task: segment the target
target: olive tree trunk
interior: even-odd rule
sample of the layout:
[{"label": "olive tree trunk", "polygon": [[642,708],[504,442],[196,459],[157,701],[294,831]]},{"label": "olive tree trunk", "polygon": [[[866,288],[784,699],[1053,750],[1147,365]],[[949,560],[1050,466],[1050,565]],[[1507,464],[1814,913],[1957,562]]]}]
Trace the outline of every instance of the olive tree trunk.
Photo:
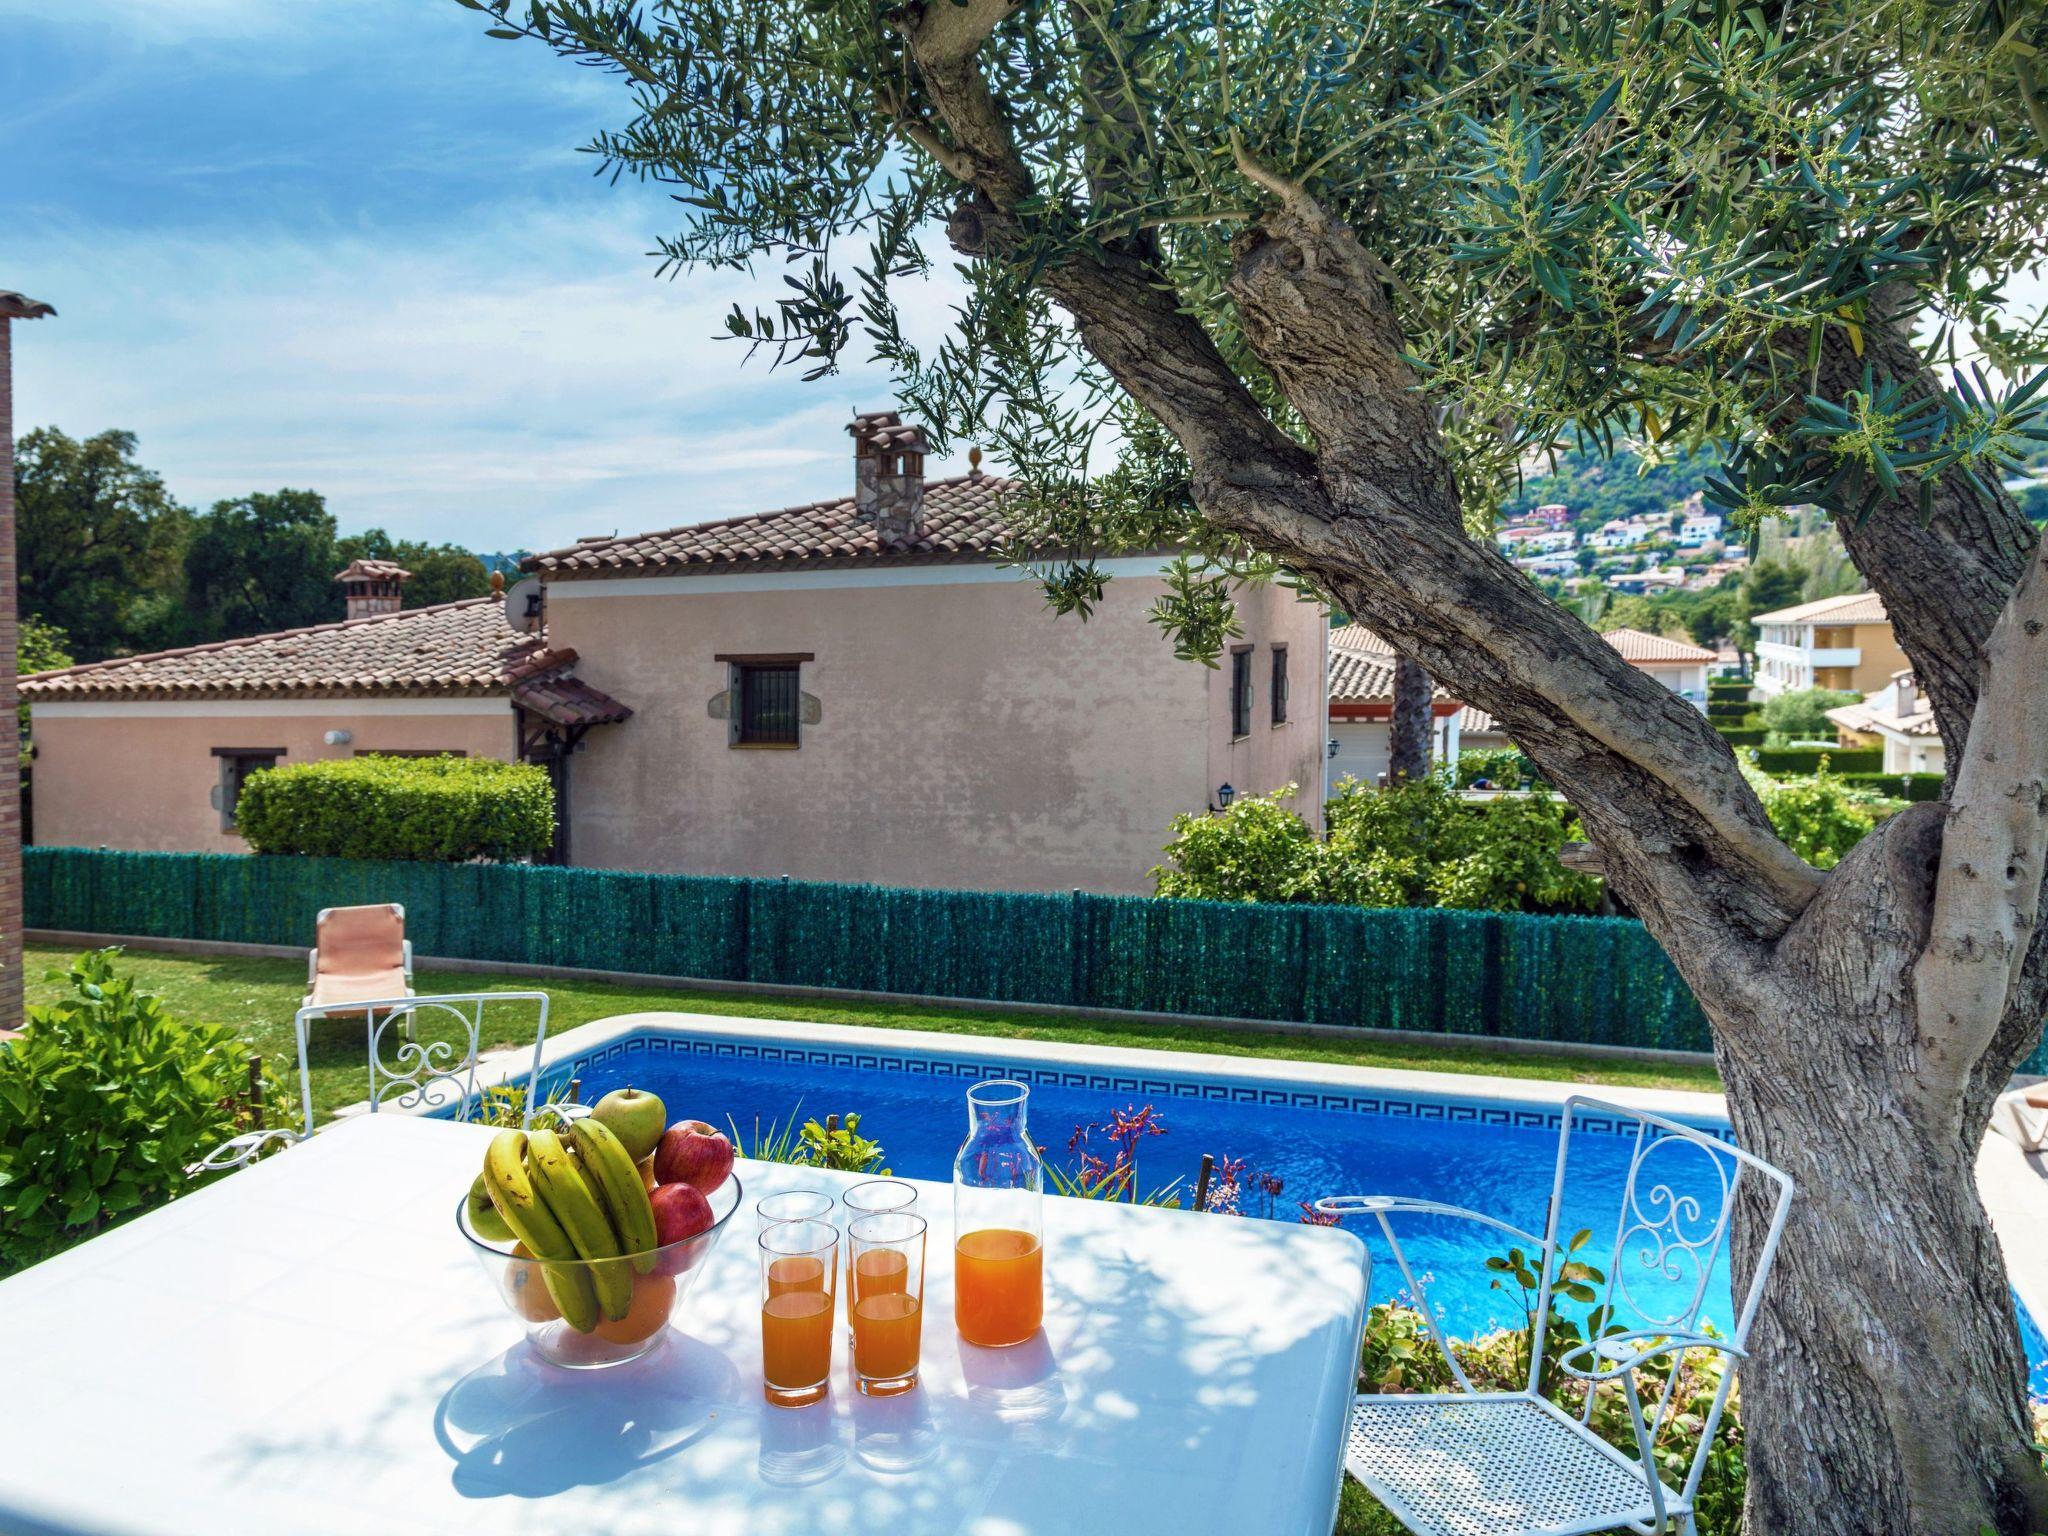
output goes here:
[{"label": "olive tree trunk", "polygon": [[[1940,717],[1953,768],[1947,800],[1898,815],[1824,876],[1778,839],[1723,737],[1467,532],[1436,419],[1407,362],[1390,271],[1307,192],[1237,151],[1237,168],[1264,210],[1236,240],[1228,289],[1238,333],[1313,445],[1283,431],[1177,293],[1156,245],[1141,232],[1039,268],[1033,278],[1074,320],[1091,354],[1180,441],[1203,518],[1302,573],[1459,697],[1490,712],[1579,812],[1611,882],[1662,944],[1708,1013],[1737,1135],[1796,1181],[1794,1208],[1759,1315],[1743,1389],[1750,1536],[2030,1536],[2048,1529],[2048,1493],[2026,1420],[2023,1362],[2000,1254],[1971,1180],[1993,1097],[2038,1036],[2048,1000],[2048,947],[2038,920],[2048,835],[2048,554],[2006,497],[1968,502],[1944,489],[1925,527],[1907,504],[1881,507],[1848,544],[1860,570],[1884,597]],[[1028,250],[1035,188],[977,62],[1013,0],[962,0],[918,10],[904,28],[914,67],[945,130],[910,136],[966,189],[947,230],[967,256]],[[1894,376],[1919,368],[1902,318],[1865,324]],[[1738,1291],[1759,1260],[1760,1213],[1741,1212],[1733,1246]],[[1822,372],[1838,395],[1849,364],[1829,356]]]},{"label": "olive tree trunk", "polygon": [[1389,781],[1419,780],[1429,775],[1431,760],[1434,685],[1425,668],[1405,657],[1397,657],[1393,671],[1391,712],[1389,726]]}]

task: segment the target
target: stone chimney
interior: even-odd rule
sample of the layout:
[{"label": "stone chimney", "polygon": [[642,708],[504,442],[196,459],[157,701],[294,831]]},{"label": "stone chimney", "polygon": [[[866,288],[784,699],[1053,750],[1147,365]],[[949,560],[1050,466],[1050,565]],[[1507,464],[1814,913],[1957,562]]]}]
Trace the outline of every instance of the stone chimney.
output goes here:
[{"label": "stone chimney", "polygon": [[1902,719],[1913,715],[1917,706],[1917,684],[1915,674],[1910,671],[1902,671],[1893,678],[1893,715]]},{"label": "stone chimney", "polygon": [[894,411],[859,413],[847,429],[855,442],[855,498],[857,517],[875,525],[879,542],[885,547],[913,543],[924,537],[924,457],[930,448],[922,428],[904,424]]},{"label": "stone chimney", "polygon": [[393,561],[358,559],[334,578],[344,587],[347,620],[355,620],[399,611],[402,605],[401,587],[411,573]]}]

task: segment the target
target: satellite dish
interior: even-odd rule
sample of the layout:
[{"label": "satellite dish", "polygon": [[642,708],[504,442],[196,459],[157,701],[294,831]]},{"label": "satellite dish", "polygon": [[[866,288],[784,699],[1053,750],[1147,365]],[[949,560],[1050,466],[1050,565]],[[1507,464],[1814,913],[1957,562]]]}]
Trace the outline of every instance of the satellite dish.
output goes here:
[{"label": "satellite dish", "polygon": [[508,587],[504,599],[507,622],[513,630],[523,633],[537,633],[540,627],[540,613],[541,583],[538,576],[529,575]]}]

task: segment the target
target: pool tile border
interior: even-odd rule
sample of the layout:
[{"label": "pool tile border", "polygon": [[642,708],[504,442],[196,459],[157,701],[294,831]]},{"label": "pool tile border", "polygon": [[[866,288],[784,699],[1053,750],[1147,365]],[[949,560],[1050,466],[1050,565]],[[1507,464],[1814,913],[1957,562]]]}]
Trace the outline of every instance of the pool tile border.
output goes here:
[{"label": "pool tile border", "polygon": [[[767,1061],[969,1080],[998,1076],[1140,1100],[1192,1099],[1338,1111],[1443,1123],[1556,1132],[1563,1120],[1563,1100],[1588,1086],[1556,1082],[1329,1066],[1324,1064],[1036,1042],[677,1013],[640,1013],[604,1020],[566,1032],[549,1043],[541,1078],[549,1089],[597,1068],[641,1056],[703,1056],[732,1061]],[[1718,1095],[1596,1087],[1591,1093],[1625,1108],[1640,1108],[1674,1117],[1733,1143]],[[1581,1111],[1575,1124],[1590,1133],[1633,1134],[1635,1124]],[[495,1081],[520,1080],[519,1062],[490,1077]]]}]

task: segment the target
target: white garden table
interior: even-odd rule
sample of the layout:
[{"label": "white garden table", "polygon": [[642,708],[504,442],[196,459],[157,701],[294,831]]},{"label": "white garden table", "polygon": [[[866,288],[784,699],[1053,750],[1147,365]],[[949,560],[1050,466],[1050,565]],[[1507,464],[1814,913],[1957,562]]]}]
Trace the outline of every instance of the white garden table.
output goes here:
[{"label": "white garden table", "polygon": [[931,1228],[922,1387],[900,1398],[874,1401],[852,1392],[842,1331],[828,1402],[802,1411],[769,1408],[761,1399],[754,1198],[780,1188],[846,1186],[847,1176],[741,1161],[746,1203],[685,1301],[678,1330],[651,1356],[607,1371],[563,1372],[537,1359],[455,1231],[454,1212],[490,1133],[475,1127],[380,1114],[335,1129],[0,1284],[0,1373],[9,1406],[0,1429],[0,1530],[211,1536],[236,1533],[563,1531],[677,1536],[970,1533],[974,1536],[1325,1536],[1332,1526],[1364,1304],[1359,1242],[1340,1231],[1047,1198],[1047,1321],[1041,1340],[1001,1352],[959,1344],[951,1315],[949,1186],[919,1186]]}]

